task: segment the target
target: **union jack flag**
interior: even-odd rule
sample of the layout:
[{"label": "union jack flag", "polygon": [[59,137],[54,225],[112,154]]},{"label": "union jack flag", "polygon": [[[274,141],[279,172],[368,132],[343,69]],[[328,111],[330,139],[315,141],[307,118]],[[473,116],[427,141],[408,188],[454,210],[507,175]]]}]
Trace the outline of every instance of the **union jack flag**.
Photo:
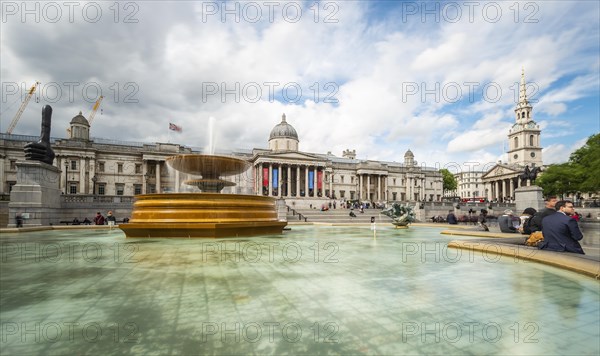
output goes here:
[{"label": "union jack flag", "polygon": [[182,127],[172,123],[169,123],[169,129],[174,131],[179,132],[181,133],[182,131]]}]

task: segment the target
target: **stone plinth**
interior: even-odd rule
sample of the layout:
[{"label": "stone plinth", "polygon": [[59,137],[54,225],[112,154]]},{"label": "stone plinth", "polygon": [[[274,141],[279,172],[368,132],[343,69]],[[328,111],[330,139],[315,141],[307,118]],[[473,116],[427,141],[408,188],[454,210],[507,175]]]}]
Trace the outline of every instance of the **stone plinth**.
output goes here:
[{"label": "stone plinth", "polygon": [[59,189],[60,171],[57,167],[38,161],[20,161],[16,163],[17,169],[17,184],[11,189],[9,208],[9,222],[8,227],[16,227],[15,216],[20,213],[24,218],[23,222],[23,226],[35,226],[50,225],[52,217],[60,207],[60,200],[61,190]]},{"label": "stone plinth", "polygon": [[515,189],[515,200],[516,208],[515,214],[521,214],[525,208],[532,207],[538,211],[544,207],[544,201],[542,188],[538,186],[533,185],[529,186],[522,187]]}]

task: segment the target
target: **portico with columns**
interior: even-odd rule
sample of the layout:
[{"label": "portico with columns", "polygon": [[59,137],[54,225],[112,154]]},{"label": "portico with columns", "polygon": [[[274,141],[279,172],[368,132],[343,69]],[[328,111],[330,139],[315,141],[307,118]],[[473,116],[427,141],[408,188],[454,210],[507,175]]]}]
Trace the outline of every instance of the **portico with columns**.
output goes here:
[{"label": "portico with columns", "polygon": [[439,201],[442,195],[443,185],[441,175],[437,169],[418,166],[410,149],[404,154],[404,163],[363,160],[356,159],[356,151],[345,150],[341,158],[330,153],[318,154],[298,151],[299,141],[297,132],[288,122],[284,113],[280,123],[275,126],[269,137],[269,149],[253,149],[253,156],[249,160],[252,164],[253,187],[255,194],[285,199],[287,204],[295,206],[311,205],[317,207],[332,200],[384,203],[390,201]]}]

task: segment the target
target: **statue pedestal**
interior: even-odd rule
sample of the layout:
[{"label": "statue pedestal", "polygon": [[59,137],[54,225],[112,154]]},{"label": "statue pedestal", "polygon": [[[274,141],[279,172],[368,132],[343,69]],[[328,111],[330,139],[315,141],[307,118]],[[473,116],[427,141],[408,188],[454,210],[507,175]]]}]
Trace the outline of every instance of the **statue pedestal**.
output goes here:
[{"label": "statue pedestal", "polygon": [[38,161],[20,161],[16,163],[17,169],[17,184],[11,189],[9,208],[9,222],[8,227],[16,227],[16,223],[15,216],[20,213],[23,218],[23,226],[25,227],[49,225],[54,220],[53,217],[58,214],[58,210],[60,207],[60,200],[61,190],[59,189],[60,171],[57,167]]},{"label": "statue pedestal", "polygon": [[521,214],[525,208],[532,207],[538,211],[545,207],[542,188],[538,186],[533,185],[529,186],[522,187],[515,189],[515,200],[516,208],[515,214]]}]

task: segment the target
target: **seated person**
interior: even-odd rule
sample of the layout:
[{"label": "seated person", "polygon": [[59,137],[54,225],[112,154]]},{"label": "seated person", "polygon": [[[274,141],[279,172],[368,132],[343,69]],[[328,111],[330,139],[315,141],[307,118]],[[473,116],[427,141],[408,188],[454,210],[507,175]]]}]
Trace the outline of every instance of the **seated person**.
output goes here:
[{"label": "seated person", "polygon": [[83,224],[88,225],[92,224],[91,223],[91,222],[87,217],[83,220]]},{"label": "seated person", "polygon": [[532,217],[537,213],[536,209],[529,207],[524,210],[520,217],[521,225],[520,223],[520,228],[518,229],[522,234],[529,235],[532,233],[530,223],[531,225]]},{"label": "seated person", "polygon": [[498,219],[498,222],[501,232],[506,233],[513,233],[517,232],[517,230],[513,225],[512,221],[513,211],[509,209],[506,209],[503,213]]},{"label": "seated person", "polygon": [[454,224],[454,225],[458,224],[458,223],[457,219],[455,215],[452,211],[449,211],[449,214],[448,214],[446,219],[449,225],[450,224]]},{"label": "seated person", "polygon": [[350,217],[356,217],[356,215],[352,209],[349,214]]},{"label": "seated person", "polygon": [[569,252],[585,254],[581,246],[578,241],[582,239],[583,235],[577,222],[571,217],[574,212],[574,207],[571,201],[562,200],[557,202],[555,206],[557,210],[554,214],[544,217],[542,224],[542,228],[543,240],[538,247],[541,249],[562,252]]},{"label": "seated person", "polygon": [[80,221],[76,218],[74,218],[74,220],[72,222],[73,225],[80,225]]}]

